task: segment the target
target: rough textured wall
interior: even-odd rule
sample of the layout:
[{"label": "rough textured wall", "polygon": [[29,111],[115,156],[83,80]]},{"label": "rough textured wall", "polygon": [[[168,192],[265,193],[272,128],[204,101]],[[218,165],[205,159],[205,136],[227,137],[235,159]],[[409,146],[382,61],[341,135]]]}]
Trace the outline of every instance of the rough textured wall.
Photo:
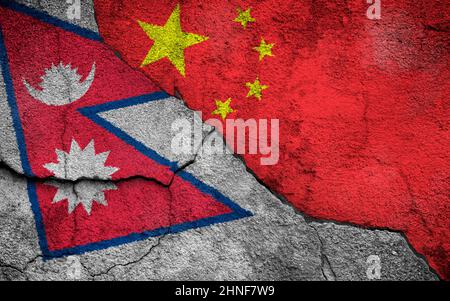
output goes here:
[{"label": "rough textured wall", "polygon": [[[280,159],[278,164],[263,166],[260,160],[264,155],[243,154],[246,163],[269,188],[285,197],[300,210],[312,216],[367,226],[393,229],[403,232],[417,251],[426,256],[442,277],[448,278],[449,228],[448,170],[450,141],[448,132],[449,100],[449,7],[447,1],[381,1],[381,15],[379,20],[369,20],[365,14],[370,5],[363,1],[175,1],[123,1],[95,0],[97,19],[101,35],[130,65],[143,72],[172,94],[180,94],[190,108],[201,111],[205,120],[222,112],[230,119],[280,119]],[[172,44],[161,40],[157,31],[172,32],[171,26],[174,16],[180,19],[182,31],[196,39],[196,44]],[[176,55],[180,47],[184,49],[184,59]]]},{"label": "rough textured wall", "polygon": [[[74,34],[72,28],[60,28],[49,15],[90,30],[89,35],[97,30],[92,3],[83,2],[80,20],[67,20],[67,5],[59,1],[21,1],[34,9],[32,16],[14,9],[1,7],[1,27],[8,57],[2,56],[2,84],[0,92],[1,133],[0,206],[2,229],[0,233],[0,269],[2,279],[14,280],[21,279],[89,279],[240,280],[368,280],[372,271],[371,255],[380,260],[380,278],[386,280],[434,280],[438,278],[429,268],[425,260],[412,249],[400,233],[388,230],[363,229],[357,226],[338,224],[319,219],[304,216],[271,192],[247,168],[243,162],[230,153],[210,156],[197,150],[193,156],[180,157],[172,153],[169,144],[173,134],[170,125],[177,118],[186,118],[192,125],[200,122],[181,101],[167,96],[162,102],[138,102],[128,106],[109,110],[100,114],[101,118],[121,131],[104,132],[99,124],[80,116],[78,109],[158,90],[154,83],[147,79],[128,61],[120,61],[112,50],[79,34]],[[121,193],[121,198],[128,208],[123,211],[125,217],[133,209],[150,221],[167,220],[173,226],[185,218],[200,218],[199,213],[214,215],[218,207],[194,207],[199,196],[193,191],[182,189],[178,178],[186,172],[252,215],[179,232],[170,228],[156,237],[144,237],[82,252],[66,252],[62,258],[50,258],[42,243],[42,233],[38,233],[40,218],[39,213],[49,212],[53,215],[44,215],[44,229],[56,249],[61,241],[70,245],[93,239],[101,240],[103,233],[92,231],[101,225],[103,232],[137,226],[141,219],[125,221],[120,218],[113,222],[101,212],[114,207],[114,194],[126,190],[136,194]],[[51,64],[57,65],[59,60],[78,68],[84,80],[91,71],[93,58],[97,58],[94,83],[85,96],[59,108],[49,107],[28,96],[23,77],[38,87],[39,78]],[[68,152],[77,147],[70,143],[74,137],[83,139],[78,151],[89,156],[89,139],[96,139],[95,155],[109,151],[106,174],[116,171],[107,168],[121,166],[120,175],[105,179],[105,170],[83,165],[71,170],[70,164],[61,164],[63,172],[55,165],[58,161],[57,150]],[[170,171],[148,161],[145,150],[152,148],[161,156],[179,162],[178,170]],[[205,125],[202,132],[202,144],[212,138],[221,141],[220,134]],[[32,186],[40,187],[38,205],[29,199]],[[22,153],[24,147],[32,165],[24,171]],[[16,122],[25,128],[25,141],[18,139]],[[11,103],[11,86],[19,106],[19,118],[13,113],[18,111]],[[164,204],[143,211],[138,209],[157,200]],[[4,74],[6,62],[13,77],[12,84]],[[169,64],[162,66],[170,79],[174,67]],[[64,219],[73,226],[61,231],[59,227]],[[189,92],[178,90],[191,107]],[[70,213],[70,197],[79,204]],[[295,173],[287,170],[281,179],[287,175],[296,180]],[[68,194],[55,201],[59,191],[61,189]],[[185,89],[199,93],[199,100],[203,99],[201,89]],[[69,90],[61,97],[69,99],[73,93]],[[51,87],[48,92],[59,93],[59,87]],[[111,99],[102,98],[109,93],[118,97]],[[99,192],[103,190],[106,202],[102,202]],[[140,193],[144,193],[147,198],[134,199]],[[181,11],[183,16],[186,3],[182,0]],[[273,182],[262,179],[274,190]],[[132,140],[122,139],[125,132]],[[161,25],[167,16],[161,13]],[[191,74],[187,63],[186,78]],[[150,192],[140,189],[154,187]],[[355,217],[367,217],[360,212]],[[86,201],[85,196],[97,198]],[[99,223],[89,222],[97,217]],[[54,39],[42,39],[50,35]],[[167,92],[175,92],[169,86]]]}]

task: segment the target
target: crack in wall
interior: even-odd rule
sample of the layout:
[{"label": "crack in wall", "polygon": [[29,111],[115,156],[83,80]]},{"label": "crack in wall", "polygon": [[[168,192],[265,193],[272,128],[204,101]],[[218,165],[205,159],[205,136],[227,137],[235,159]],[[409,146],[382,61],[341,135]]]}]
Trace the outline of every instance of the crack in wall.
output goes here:
[{"label": "crack in wall", "polygon": [[[180,166],[173,174],[168,184],[159,181],[153,178],[145,177],[140,175],[132,176],[115,180],[96,179],[88,178],[81,178],[76,180],[62,179],[54,177],[41,178],[24,174],[17,171],[4,162],[0,160],[0,170],[6,170],[16,177],[34,181],[34,182],[46,184],[51,180],[62,183],[69,183],[73,184],[72,189],[74,194],[78,197],[78,193],[76,187],[77,184],[83,181],[89,181],[95,183],[112,183],[117,184],[140,179],[147,181],[151,181],[167,189],[169,196],[169,212],[168,217],[169,221],[169,225],[172,225],[173,217],[174,216],[172,204],[173,198],[172,192],[170,188],[177,174],[196,162],[196,159],[206,139],[214,132],[214,128],[210,128],[212,129],[204,136],[195,153],[193,159]],[[150,255],[154,249],[160,245],[162,239],[171,234],[169,229],[167,232],[157,237],[157,243],[149,248],[150,249],[136,259],[122,263],[112,265],[104,271],[99,273],[91,273],[89,268],[80,259],[80,263],[89,274],[91,279],[105,275],[110,275],[109,273],[114,269],[121,266],[124,267],[138,263]],[[29,266],[43,255],[38,255],[27,263],[24,269],[21,269],[12,265],[2,264],[0,261],[0,267],[9,268],[18,272],[22,275],[24,275],[26,280],[29,280],[29,276],[26,272]],[[77,227],[76,217],[74,217],[75,230]],[[10,277],[3,270],[2,272],[6,277]]]},{"label": "crack in wall", "polygon": [[[303,217],[308,225],[315,230],[319,239],[321,245],[322,261],[322,269],[325,278],[331,280],[336,278],[335,274],[332,269],[328,259],[325,253],[323,242],[316,228],[311,225],[311,222],[324,223],[332,223],[338,225],[343,225],[368,230],[377,230],[386,231],[399,234],[404,238],[407,243],[410,250],[417,256],[425,260],[430,270],[437,275],[437,274],[429,265],[424,256],[415,251],[410,244],[403,232],[394,230],[388,228],[374,227],[366,227],[348,222],[341,222],[330,220],[314,218],[298,210],[283,196],[275,192],[266,185],[246,164],[242,157],[236,154],[232,154],[240,160],[245,167],[247,172],[253,176],[259,184],[263,186],[283,204],[292,208],[298,214]],[[52,177],[45,178],[31,177],[23,174],[10,167],[0,158],[0,169],[6,169],[19,176],[38,182],[45,182],[48,180],[56,180],[56,181],[76,183],[82,181],[84,181],[118,183],[130,181],[137,179],[141,179],[149,181],[153,181],[162,186],[168,188],[170,194],[170,187],[177,173],[185,169],[196,162],[197,155],[206,138],[210,136],[216,129],[212,129],[203,139],[202,142],[193,159],[186,163],[177,170],[174,173],[168,184],[160,182],[155,179],[137,175],[115,180],[85,179],[79,179],[74,181]],[[430,25],[426,25],[424,29],[444,32],[447,30]],[[177,87],[174,87],[175,95],[176,98],[182,99],[181,95]],[[137,70],[142,74],[146,75],[138,69],[132,67],[118,56],[120,60],[132,69]],[[98,26],[97,13],[94,13],[94,17]],[[137,261],[141,260],[150,253],[153,248],[153,246],[147,254]],[[116,53],[110,46],[106,45],[104,46]],[[113,265],[107,272],[111,271],[114,267]],[[158,239],[158,243],[155,247],[160,244]],[[171,197],[169,201],[173,201]]]},{"label": "crack in wall", "polygon": [[[322,266],[323,274],[327,273],[326,279],[336,277],[334,272],[331,267],[330,263],[324,252],[323,246],[324,246],[322,239],[318,230],[311,225],[311,223],[328,224],[332,224],[340,226],[348,226],[359,229],[373,231],[384,231],[400,235],[406,243],[409,250],[417,257],[423,260],[432,274],[436,276],[438,279],[442,280],[438,273],[431,267],[426,257],[415,250],[404,233],[400,230],[396,230],[385,227],[376,227],[364,226],[349,222],[344,222],[327,219],[322,219],[311,216],[299,210],[282,195],[276,192],[264,183],[251,168],[249,168],[241,155],[234,153],[230,153],[242,163],[248,173],[262,186],[270,192],[273,196],[279,200],[281,204],[285,205],[293,209],[296,214],[300,215],[311,228],[316,232],[321,244],[322,260]],[[221,135],[224,145],[226,145],[226,139]]]},{"label": "crack in wall", "polygon": [[[312,222],[323,223],[332,223],[338,225],[351,226],[359,229],[387,231],[393,233],[400,234],[407,243],[407,245],[411,252],[425,261],[430,271],[438,277],[438,275],[430,266],[424,256],[416,251],[411,245],[403,232],[381,227],[366,227],[348,222],[342,222],[331,220],[314,218],[297,209],[283,196],[275,192],[262,181],[246,164],[242,156],[234,153],[230,153],[242,163],[246,170],[258,183],[264,187],[283,204],[292,208],[298,215],[302,216],[308,225],[317,233],[318,239],[321,245],[322,263],[322,271],[325,279],[330,280],[336,279],[335,274],[325,253],[323,247],[323,242],[317,230],[311,224]],[[18,172],[3,161],[0,161],[0,169],[5,169],[17,176],[29,179],[39,183],[46,183],[50,180],[56,181],[62,183],[71,183],[75,186],[82,181],[87,181],[95,183],[112,183],[117,184],[140,179],[147,181],[151,181],[161,186],[166,188],[171,196],[169,202],[173,202],[170,188],[176,175],[180,172],[196,162],[198,156],[206,140],[212,135],[217,132],[213,126],[212,128],[203,138],[194,155],[194,158],[181,166],[173,173],[169,183],[163,183],[154,178],[147,177],[140,175],[131,176],[112,180],[85,178],[74,180],[61,179],[54,177],[46,177],[42,178],[28,175]],[[221,135],[219,136],[226,146],[225,138]],[[76,195],[76,189],[74,189]]]},{"label": "crack in wall", "polygon": [[[151,254],[154,250],[155,249],[161,245],[161,241],[168,235],[171,233],[167,232],[157,237],[157,241],[156,244],[152,245],[144,254],[140,256],[136,259],[122,263],[120,263],[114,264],[105,270],[101,272],[97,273],[91,273],[87,267],[80,261],[81,264],[89,274],[92,279],[97,280],[95,278],[103,276],[111,276],[110,273],[113,270],[118,267],[126,267],[128,266],[137,264],[143,260]],[[113,274],[112,277],[116,280],[115,276]]]},{"label": "crack in wall", "polygon": [[325,244],[322,239],[319,232],[316,227],[314,227],[311,223],[307,223],[308,226],[312,229],[313,229],[316,234],[318,240],[320,245],[321,259],[321,267],[322,273],[324,277],[327,281],[334,281],[337,279],[336,274],[333,269],[331,265],[327,255],[326,256]]},{"label": "crack in wall", "polygon": [[[331,220],[315,218],[299,210],[295,207],[283,196],[279,194],[265,184],[256,174],[253,170],[249,168],[241,155],[234,153],[230,153],[243,164],[247,172],[253,176],[259,184],[264,187],[283,204],[292,208],[295,212],[303,217],[307,223],[315,222],[320,223],[332,223],[338,225],[344,225],[366,230],[377,230],[390,232],[400,234],[404,237],[406,236],[400,231],[390,229],[381,227],[371,227],[363,226],[349,222],[342,222]],[[136,71],[148,78],[160,89],[164,92],[164,89],[150,78],[143,72],[137,68],[130,66],[128,62],[124,61],[120,54],[116,56],[131,69]],[[186,107],[192,111],[196,111],[188,105],[183,99],[181,93],[175,85],[174,87],[175,94],[170,96],[172,96],[182,101]],[[203,138],[201,146],[203,146],[204,141],[215,132],[219,133],[223,141],[224,145],[227,145],[225,138],[214,128]],[[198,149],[194,159],[186,164],[180,170],[185,168],[194,163],[198,153]],[[117,50],[106,44],[102,44],[116,54]],[[94,9],[94,18],[98,26],[98,16]],[[178,169],[175,174],[180,171]],[[423,255],[420,256],[424,259]],[[414,254],[416,253],[413,249]],[[365,101],[364,95],[363,97]]]},{"label": "crack in wall", "polygon": [[[400,234],[407,243],[407,245],[411,252],[418,257],[424,260],[432,273],[438,277],[438,275],[429,265],[424,256],[416,252],[412,247],[405,236],[402,232],[384,228],[376,228],[364,227],[350,223],[319,219],[311,217],[298,210],[282,196],[273,191],[268,187],[256,176],[252,170],[248,168],[243,161],[242,157],[236,154],[231,154],[236,158],[241,161],[249,174],[253,176],[256,181],[265,188],[283,204],[290,207],[299,215],[304,218],[305,222],[313,229],[317,236],[318,241],[320,245],[321,260],[322,260],[321,266],[322,274],[326,280],[336,280],[336,275],[327,256],[323,240],[319,232],[311,223],[315,222],[323,224],[328,223],[354,227],[359,229],[388,231],[388,232]],[[169,201],[171,206],[172,200],[172,196],[170,187],[172,184],[176,174],[180,172],[196,162],[197,157],[204,143],[209,136],[214,134],[217,131],[213,128],[202,140],[201,144],[198,148],[193,160],[188,162],[175,171],[169,184],[160,183],[154,179],[140,176],[134,176],[126,179],[112,180],[90,179],[94,182],[98,182],[102,183],[107,182],[118,183],[130,181],[134,179],[143,179],[149,181],[154,181],[158,184],[167,188],[170,195]],[[171,233],[167,232],[159,237],[156,245],[151,247],[148,252],[136,259],[125,263],[113,265],[103,272],[91,275],[92,278],[99,277],[103,275],[108,275],[116,266],[128,266],[139,262],[149,255],[154,248],[160,245],[162,239]],[[0,169],[5,169],[20,177],[31,179],[35,181],[45,183],[45,179],[38,179],[16,172],[5,163],[0,163]],[[82,180],[66,180],[66,182],[70,182],[75,184]],[[169,213],[169,221],[171,221],[172,215],[172,211],[170,208]],[[24,272],[26,269],[22,270],[16,267],[12,267],[10,268]],[[224,138],[220,136],[223,141],[225,142]],[[89,273],[89,268],[85,268]],[[35,261],[39,256],[34,259]]]},{"label": "crack in wall", "polygon": [[38,258],[42,258],[42,255],[37,255],[31,259],[26,263],[25,264],[23,268],[18,267],[11,264],[9,264],[5,263],[0,260],[0,267],[2,270],[2,274],[7,278],[11,280],[15,280],[16,279],[11,279],[9,274],[4,272],[6,271],[3,269],[10,269],[20,273],[20,274],[24,276],[26,281],[30,280],[30,277],[27,272],[29,266],[36,262]]},{"label": "crack in wall", "polygon": [[0,261],[0,268],[2,269],[2,273],[4,277],[8,278],[10,281],[10,275],[7,273],[5,273],[4,269],[10,269],[20,273],[20,274],[25,275],[25,272],[22,270],[12,265],[4,263]]}]

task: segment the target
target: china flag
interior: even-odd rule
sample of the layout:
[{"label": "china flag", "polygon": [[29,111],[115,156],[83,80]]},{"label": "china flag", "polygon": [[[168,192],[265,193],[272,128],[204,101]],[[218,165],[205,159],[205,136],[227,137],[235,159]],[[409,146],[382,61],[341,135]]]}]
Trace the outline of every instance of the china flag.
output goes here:
[{"label": "china flag", "polygon": [[366,17],[367,1],[293,1],[222,1],[132,0],[128,1],[94,0],[100,33],[107,44],[114,48],[129,65],[145,73],[170,94],[181,95],[189,107],[203,112],[204,118],[280,119],[280,158],[277,164],[263,166],[258,155],[243,155],[247,164],[271,189],[284,196],[299,209],[313,217],[357,224],[362,226],[386,228],[403,232],[416,250],[425,256],[441,277],[449,279],[449,214],[448,181],[450,140],[448,132],[449,118],[448,20],[448,4],[444,1],[382,0],[381,20],[371,20]]}]

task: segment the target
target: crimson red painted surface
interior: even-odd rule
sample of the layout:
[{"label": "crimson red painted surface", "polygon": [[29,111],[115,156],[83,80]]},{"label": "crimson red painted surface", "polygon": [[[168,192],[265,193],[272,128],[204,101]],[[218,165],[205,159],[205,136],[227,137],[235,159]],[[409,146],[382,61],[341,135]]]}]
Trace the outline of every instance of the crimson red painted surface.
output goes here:
[{"label": "crimson red painted surface", "polygon": [[[259,156],[245,154],[246,163],[270,188],[284,196],[299,209],[315,217],[402,231],[415,249],[426,257],[433,268],[445,279],[449,279],[449,155],[449,46],[448,23],[449,9],[447,1],[382,1],[382,19],[375,21],[366,18],[367,1],[272,1],[181,1],[181,24],[184,31],[210,37],[207,41],[185,49],[186,77],[181,76],[166,58],[140,69],[170,93],[179,92],[190,108],[202,111],[205,119],[212,117],[216,99],[232,98],[231,106],[237,111],[228,118],[280,118],[280,163],[274,166],[260,166]],[[139,26],[137,20],[163,26],[178,2],[165,0],[94,0],[100,32],[105,42],[119,52],[122,58],[135,68],[139,67],[153,43]],[[253,82],[257,76],[269,88],[263,91],[263,99],[247,98],[246,82]],[[272,57],[266,57],[261,63],[253,47],[259,45],[262,36],[269,43],[275,43]],[[245,28],[233,21],[239,8],[249,8],[256,21]]]}]

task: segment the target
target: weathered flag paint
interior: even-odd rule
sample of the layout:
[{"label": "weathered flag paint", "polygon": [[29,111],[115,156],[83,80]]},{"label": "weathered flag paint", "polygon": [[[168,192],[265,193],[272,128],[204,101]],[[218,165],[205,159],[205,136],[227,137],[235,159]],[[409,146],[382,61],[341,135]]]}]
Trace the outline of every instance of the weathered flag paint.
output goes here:
[{"label": "weathered flag paint", "polygon": [[366,1],[222,1],[132,0],[128,1],[94,0],[100,33],[106,43],[119,52],[124,60],[153,79],[169,93],[182,95],[189,107],[202,111],[204,118],[280,119],[280,161],[275,166],[260,165],[260,155],[244,155],[247,165],[273,190],[283,195],[299,209],[313,216],[371,227],[387,228],[403,232],[417,251],[424,255],[443,278],[449,279],[449,217],[448,180],[450,139],[448,132],[449,101],[448,36],[448,4],[444,1],[384,1],[381,16],[368,18]]},{"label": "weathered flag paint", "polygon": [[100,43],[96,33],[59,20],[44,13],[10,2],[2,2],[0,9],[0,45],[1,65],[7,92],[7,100],[11,109],[24,173],[39,181],[29,180],[28,189],[43,254],[47,258],[79,253],[146,238],[232,220],[252,215],[228,198],[184,171],[176,172],[180,167],[178,161],[163,154],[119,127],[108,118],[108,113],[133,107],[171,101],[168,95],[160,90],[140,73],[134,71],[116,57],[113,52]]}]

